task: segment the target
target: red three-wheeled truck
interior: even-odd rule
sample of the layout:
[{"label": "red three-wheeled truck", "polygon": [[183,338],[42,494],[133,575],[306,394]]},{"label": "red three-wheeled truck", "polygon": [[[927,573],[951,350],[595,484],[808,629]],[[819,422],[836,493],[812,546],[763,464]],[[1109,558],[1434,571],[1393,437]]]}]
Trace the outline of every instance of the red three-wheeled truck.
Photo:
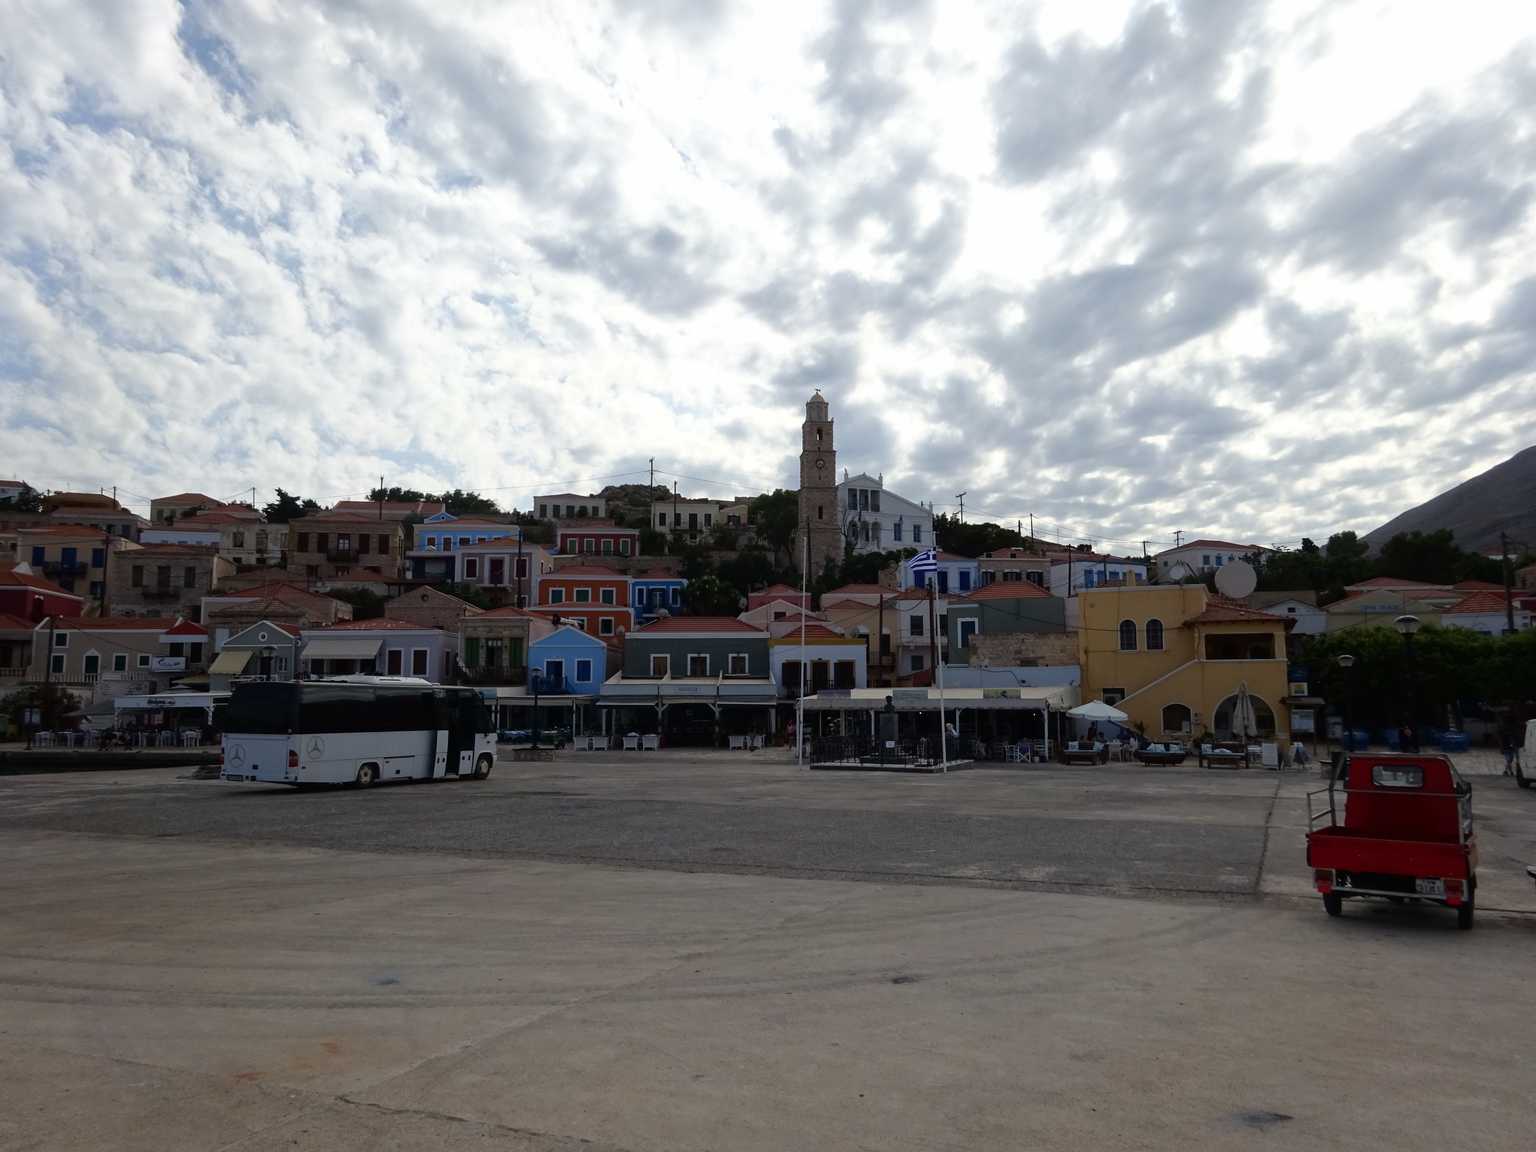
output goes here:
[{"label": "red three-wheeled truck", "polygon": [[1329,916],[1340,916],[1344,898],[1377,897],[1397,902],[1423,901],[1455,908],[1460,929],[1472,928],[1475,903],[1477,852],[1471,808],[1471,789],[1446,755],[1355,754],[1346,756],[1341,779],[1331,778],[1328,788],[1309,793],[1310,830],[1307,839],[1307,860]]}]

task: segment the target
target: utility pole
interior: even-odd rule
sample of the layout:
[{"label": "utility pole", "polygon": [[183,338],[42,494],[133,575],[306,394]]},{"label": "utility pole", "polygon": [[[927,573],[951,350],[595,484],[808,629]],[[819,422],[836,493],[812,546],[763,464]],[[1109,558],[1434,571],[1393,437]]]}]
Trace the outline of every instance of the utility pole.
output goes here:
[{"label": "utility pole", "polygon": [[1506,616],[1506,635],[1513,635],[1516,631],[1515,627],[1513,597],[1513,582],[1509,540],[1506,532],[1501,532],[1500,537]]},{"label": "utility pole", "polygon": [[964,498],[967,492],[963,492],[957,494],[958,508],[958,518],[960,523],[964,524]]},{"label": "utility pole", "polygon": [[385,496],[384,483],[384,476],[381,475],[379,479],[379,501],[378,499],[379,508],[378,519],[382,522],[384,515],[384,500]]},{"label": "utility pole", "polygon": [[1035,538],[1035,532],[1034,517],[1033,513],[1029,513],[1030,531],[1030,541],[1033,545]]},{"label": "utility pole", "polygon": [[[655,473],[654,464],[654,458],[649,458],[649,488],[654,490],[654,477]],[[651,495],[654,499],[654,493],[652,490]]]},{"label": "utility pole", "polygon": [[1182,530],[1176,530],[1174,534],[1175,536],[1175,547],[1177,548],[1182,546],[1182,537],[1183,533]]}]

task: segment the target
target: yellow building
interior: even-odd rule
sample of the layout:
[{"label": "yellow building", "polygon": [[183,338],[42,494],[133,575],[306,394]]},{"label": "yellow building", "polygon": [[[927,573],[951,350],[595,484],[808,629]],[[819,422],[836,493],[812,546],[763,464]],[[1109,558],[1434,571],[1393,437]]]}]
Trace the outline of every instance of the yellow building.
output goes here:
[{"label": "yellow building", "polygon": [[1120,586],[1085,591],[1073,598],[1069,612],[1077,618],[1081,651],[1083,700],[1105,700],[1127,713],[1133,726],[1140,722],[1151,740],[1197,737],[1208,729],[1219,739],[1230,739],[1233,709],[1240,686],[1246,684],[1262,736],[1288,741],[1291,727],[1285,700],[1288,690],[1286,644],[1287,619],[1212,596],[1203,585]]}]

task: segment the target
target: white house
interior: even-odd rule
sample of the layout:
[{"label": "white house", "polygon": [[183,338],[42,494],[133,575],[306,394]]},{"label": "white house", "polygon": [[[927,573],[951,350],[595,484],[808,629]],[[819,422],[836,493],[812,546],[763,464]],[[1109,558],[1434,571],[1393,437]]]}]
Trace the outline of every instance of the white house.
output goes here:
[{"label": "white house", "polygon": [[[1496,636],[1504,633],[1509,625],[1504,594],[1484,590],[1472,592],[1441,612],[1440,621],[1443,627],[1456,627]],[[1516,600],[1514,614],[1514,624],[1517,631],[1529,630],[1533,625],[1532,612],[1524,607],[1522,600]]]},{"label": "white house", "polygon": [[341,622],[324,628],[306,628],[302,630],[301,667],[308,679],[364,673],[420,677],[436,683],[448,682],[455,673],[460,640],[457,633],[401,620],[376,618]]},{"label": "white house", "polygon": [[1315,604],[1315,594],[1297,595],[1288,595],[1281,593],[1254,593],[1245,602],[1250,606],[1275,615],[1285,616],[1294,621],[1290,635],[1320,635],[1327,631],[1328,614]]},{"label": "white house", "polygon": [[932,513],[930,509],[883,488],[883,475],[872,477],[863,473],[850,477],[845,470],[844,480],[837,487],[839,519],[846,540],[852,543],[855,553],[883,552],[907,548],[926,549],[934,543]]},{"label": "white house", "polygon": [[[931,577],[935,582],[936,592],[941,596],[948,594],[964,595],[980,586],[980,567],[977,559],[941,551],[936,554],[938,569]],[[930,577],[925,573],[912,574],[907,563],[898,564],[898,585],[901,590],[926,590]]]},{"label": "white house", "polygon": [[705,498],[677,498],[659,500],[652,502],[651,523],[656,530],[666,534],[685,533],[691,540],[695,540],[702,534],[710,533],[717,527],[727,523],[723,510],[727,505],[724,501]]},{"label": "white house", "polygon": [[1199,578],[1237,560],[1242,560],[1255,565],[1271,550],[1259,545],[1209,539],[1197,539],[1159,553],[1154,557],[1159,582],[1177,583],[1186,578]]},{"label": "white house", "polygon": [[769,641],[770,675],[783,696],[799,695],[802,664],[810,668],[806,683],[807,691],[812,693],[829,688],[848,690],[868,687],[867,666],[868,647],[865,638],[844,635],[822,624],[808,624],[803,635],[799,630]]},{"label": "white house", "polygon": [[607,516],[606,498],[599,496],[559,493],[534,497],[533,506],[540,520],[569,520],[581,518],[601,519]]},{"label": "white house", "polygon": [[1052,555],[1048,587],[1053,596],[1067,597],[1086,590],[1104,587],[1137,586],[1147,584],[1148,563],[1144,560],[1115,557],[1088,552],[1073,551]]}]

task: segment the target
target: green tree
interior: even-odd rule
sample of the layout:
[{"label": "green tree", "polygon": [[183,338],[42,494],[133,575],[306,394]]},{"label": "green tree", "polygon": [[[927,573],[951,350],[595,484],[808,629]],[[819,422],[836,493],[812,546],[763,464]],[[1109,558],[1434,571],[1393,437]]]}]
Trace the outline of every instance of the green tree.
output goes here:
[{"label": "green tree", "polygon": [[963,522],[956,517],[941,513],[934,516],[934,536],[938,546],[944,550],[967,556],[978,557],[996,549],[1009,547],[1032,548],[1029,539],[1014,529],[986,521]]},{"label": "green tree", "polygon": [[720,579],[744,595],[753,589],[763,587],[774,582],[779,575],[768,552],[760,546],[750,546],[740,550],[735,556],[717,565],[717,573]]},{"label": "green tree", "polygon": [[1266,591],[1322,591],[1325,586],[1325,565],[1322,551],[1310,538],[1304,538],[1298,550],[1280,550],[1259,556],[1258,567],[1259,589]]},{"label": "green tree", "polygon": [[42,495],[24,483],[16,496],[0,499],[0,504],[10,511],[29,513],[40,513],[42,509]]},{"label": "green tree", "polygon": [[416,489],[391,486],[386,488],[375,487],[368,493],[368,499],[373,502],[417,502],[433,498],[428,494]]},{"label": "green tree", "polygon": [[736,616],[742,611],[740,604],[741,594],[739,590],[724,582],[713,572],[706,572],[689,581],[686,596],[689,614],[700,616]]},{"label": "green tree", "polygon": [[445,510],[454,516],[475,515],[499,515],[502,511],[496,502],[475,492],[456,489],[444,492],[438,498],[445,504]]},{"label": "green tree", "polygon": [[1369,546],[1352,531],[1345,531],[1330,536],[1324,547],[1324,588],[1341,596],[1345,587],[1368,578],[1374,574],[1369,555]]},{"label": "green tree", "polygon": [[66,718],[77,709],[77,704],[73,696],[57,683],[25,683],[0,701],[0,714],[5,716],[12,730],[19,733],[27,730],[26,720],[28,709],[36,709],[38,714],[36,728],[40,730],[57,730],[67,727]]},{"label": "green tree", "polygon": [[798,526],[799,508],[798,492],[776,489],[773,493],[760,495],[751,502],[751,517],[759,537],[771,551],[777,564],[781,558],[792,567],[797,567],[796,558],[791,555]]},{"label": "green tree", "polygon": [[312,499],[308,498],[301,499],[278,487],[275,491],[276,500],[263,506],[262,511],[267,521],[273,523],[286,523],[310,513],[320,511],[320,505]]}]

